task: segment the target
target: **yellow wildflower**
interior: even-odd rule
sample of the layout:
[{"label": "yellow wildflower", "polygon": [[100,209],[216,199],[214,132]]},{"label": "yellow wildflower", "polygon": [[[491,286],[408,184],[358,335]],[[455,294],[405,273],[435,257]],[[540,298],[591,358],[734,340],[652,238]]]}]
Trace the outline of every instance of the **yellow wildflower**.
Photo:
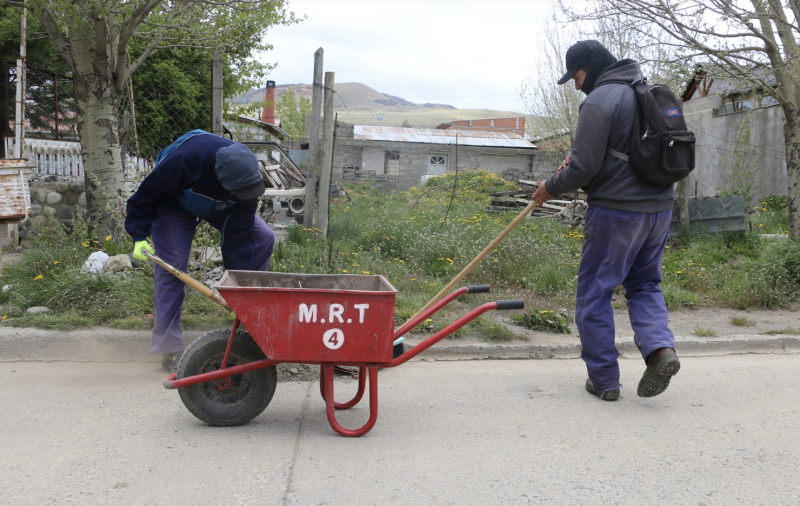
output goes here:
[{"label": "yellow wildflower", "polygon": [[109,236],[106,236],[105,241],[107,242],[112,240],[112,236],[111,235],[107,235]]},{"label": "yellow wildflower", "polygon": [[43,279],[43,276],[41,275],[37,275],[33,280],[35,281]]},{"label": "yellow wildflower", "polygon": [[362,273],[366,275],[370,275],[372,273],[369,271],[362,271]]}]

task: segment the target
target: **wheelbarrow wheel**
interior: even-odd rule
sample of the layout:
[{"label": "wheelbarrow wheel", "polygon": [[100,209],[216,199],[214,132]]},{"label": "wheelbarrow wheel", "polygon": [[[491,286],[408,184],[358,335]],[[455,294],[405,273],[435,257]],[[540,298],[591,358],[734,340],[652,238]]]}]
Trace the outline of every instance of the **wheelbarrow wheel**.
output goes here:
[{"label": "wheelbarrow wheel", "polygon": [[[181,399],[189,411],[202,421],[215,426],[237,426],[248,422],[263,412],[273,397],[277,383],[277,366],[270,366],[230,377],[230,387],[221,390],[216,380],[181,388],[179,392]],[[231,329],[218,329],[204,334],[191,343],[181,357],[177,369],[177,379],[214,371],[220,369],[230,335]],[[237,330],[228,361],[228,367],[245,364],[267,358],[263,352],[247,332],[243,330]]]}]

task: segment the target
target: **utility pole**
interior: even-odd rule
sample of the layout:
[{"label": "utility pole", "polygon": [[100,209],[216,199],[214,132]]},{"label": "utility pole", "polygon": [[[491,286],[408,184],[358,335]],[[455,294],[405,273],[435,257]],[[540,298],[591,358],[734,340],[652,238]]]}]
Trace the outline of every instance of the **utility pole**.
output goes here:
[{"label": "utility pole", "polygon": [[24,108],[26,84],[25,74],[26,66],[26,33],[27,7],[24,7],[21,20],[20,34],[21,34],[20,57],[17,61],[16,86],[15,134],[14,158],[23,158],[24,150],[25,108]]},{"label": "utility pole", "polygon": [[325,78],[324,101],[324,110],[322,138],[322,162],[320,166],[320,181],[317,216],[317,226],[320,230],[320,234],[323,240],[327,239],[328,217],[331,175],[333,154],[333,138],[334,116],[333,112],[334,92],[334,84],[335,72],[325,72]]},{"label": "utility pole", "polygon": [[323,95],[322,91],[323,57],[324,52],[323,48],[319,48],[314,55],[314,71],[312,101],[311,122],[309,132],[309,148],[307,160],[307,168],[305,204],[303,223],[306,228],[316,228],[316,187],[318,172],[320,141],[319,137],[320,129],[320,117]]},{"label": "utility pole", "polygon": [[223,118],[222,67],[221,58],[218,49],[214,49],[212,64],[212,109],[211,113],[212,125],[212,133],[219,136],[223,136]]}]

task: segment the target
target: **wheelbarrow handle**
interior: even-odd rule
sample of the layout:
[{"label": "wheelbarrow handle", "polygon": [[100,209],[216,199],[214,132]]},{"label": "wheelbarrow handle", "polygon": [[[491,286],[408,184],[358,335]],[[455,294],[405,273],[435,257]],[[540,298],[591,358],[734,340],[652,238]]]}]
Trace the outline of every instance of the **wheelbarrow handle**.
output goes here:
[{"label": "wheelbarrow handle", "polygon": [[203,284],[182,271],[172,266],[157,256],[150,253],[143,248],[142,254],[154,262],[203,295],[230,311],[232,310],[221,296],[213,290]]},{"label": "wheelbarrow handle", "polygon": [[393,340],[396,340],[418,325],[423,321],[459,296],[465,294],[486,293],[490,292],[490,285],[471,285],[469,286],[460,288],[455,290],[446,297],[438,301],[430,307],[405,323],[405,324],[396,330],[393,336]]}]

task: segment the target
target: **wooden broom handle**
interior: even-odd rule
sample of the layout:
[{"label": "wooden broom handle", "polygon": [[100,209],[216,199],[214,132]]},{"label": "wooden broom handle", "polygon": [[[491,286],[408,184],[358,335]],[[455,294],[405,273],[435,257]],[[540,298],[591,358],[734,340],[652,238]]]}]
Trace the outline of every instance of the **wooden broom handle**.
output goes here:
[{"label": "wooden broom handle", "polygon": [[231,309],[222,297],[216,292],[190,276],[167,263],[155,255],[151,254],[146,250],[142,248],[142,254],[156,263],[185,283],[203,295],[230,311],[233,311]]},{"label": "wooden broom handle", "polygon": [[537,205],[537,201],[532,201],[495,239],[468,264],[464,267],[460,273],[446,286],[423,307],[409,319],[409,321],[414,319],[432,306],[443,297],[451,291],[456,284],[457,284],[484,258],[522,221],[530,214]]}]

